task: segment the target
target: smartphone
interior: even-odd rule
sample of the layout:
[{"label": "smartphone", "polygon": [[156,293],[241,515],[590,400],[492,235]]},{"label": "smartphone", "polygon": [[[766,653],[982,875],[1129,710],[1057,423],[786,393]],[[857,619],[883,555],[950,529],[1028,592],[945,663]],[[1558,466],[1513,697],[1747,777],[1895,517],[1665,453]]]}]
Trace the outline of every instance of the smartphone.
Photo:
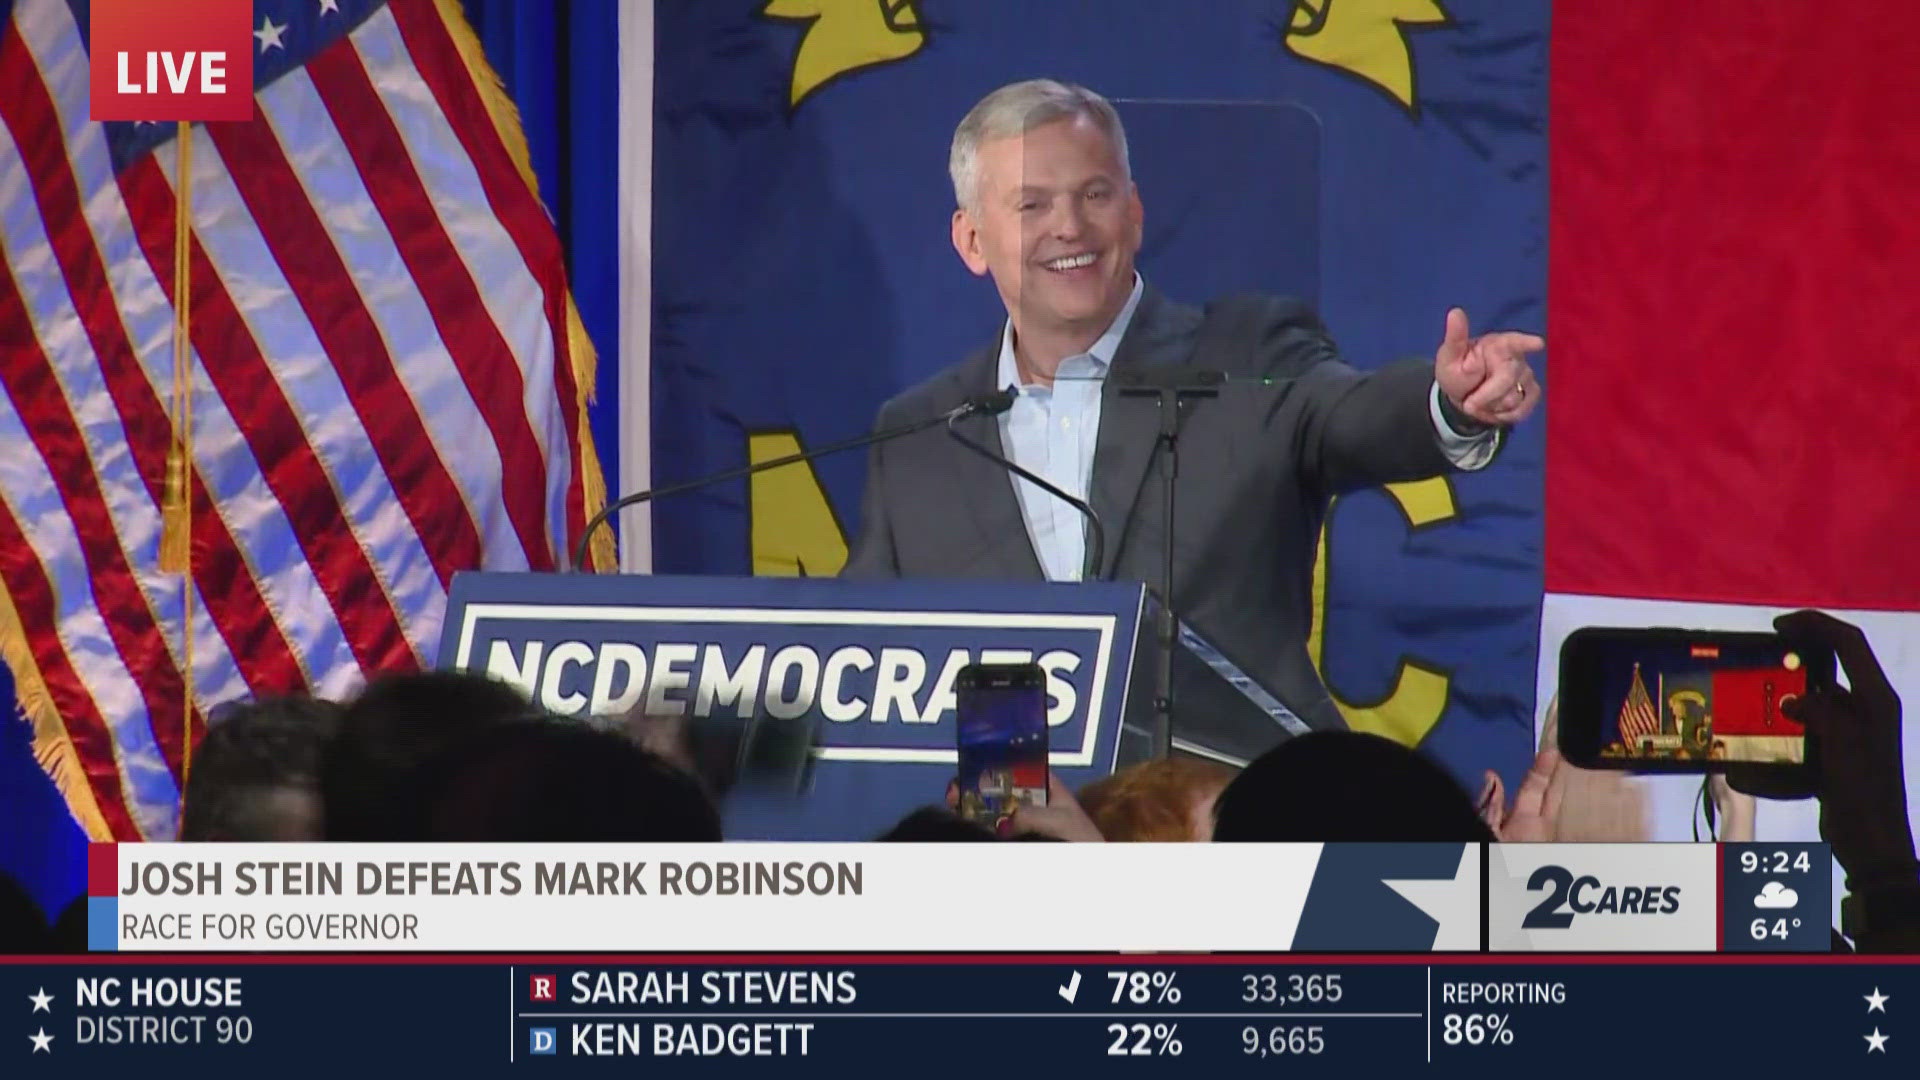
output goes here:
[{"label": "smartphone", "polygon": [[1019,664],[971,664],[955,674],[959,807],[960,815],[995,828],[1020,805],[1045,806],[1047,801],[1048,759],[1047,697],[1044,670],[1036,663]]},{"label": "smartphone", "polygon": [[1831,651],[1772,633],[1587,627],[1568,636],[1560,653],[1559,746],[1567,760],[1578,767],[1678,773],[1724,772],[1731,766],[1803,770],[1810,754],[1805,729],[1782,710],[1793,699],[1834,686],[1835,658]]}]

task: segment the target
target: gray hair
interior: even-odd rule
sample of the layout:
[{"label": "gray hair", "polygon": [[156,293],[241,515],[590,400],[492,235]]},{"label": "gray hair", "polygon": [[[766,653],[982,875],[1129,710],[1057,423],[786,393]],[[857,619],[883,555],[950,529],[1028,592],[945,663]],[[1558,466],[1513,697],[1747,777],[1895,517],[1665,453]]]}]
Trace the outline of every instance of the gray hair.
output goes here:
[{"label": "gray hair", "polygon": [[1107,137],[1119,159],[1123,180],[1131,178],[1126,136],[1118,114],[1109,101],[1090,89],[1049,79],[1034,79],[1006,85],[990,93],[972,108],[957,126],[950,149],[949,170],[958,206],[971,210],[977,208],[979,148],[987,140],[1015,136],[1063,118],[1085,117],[1093,121]]}]

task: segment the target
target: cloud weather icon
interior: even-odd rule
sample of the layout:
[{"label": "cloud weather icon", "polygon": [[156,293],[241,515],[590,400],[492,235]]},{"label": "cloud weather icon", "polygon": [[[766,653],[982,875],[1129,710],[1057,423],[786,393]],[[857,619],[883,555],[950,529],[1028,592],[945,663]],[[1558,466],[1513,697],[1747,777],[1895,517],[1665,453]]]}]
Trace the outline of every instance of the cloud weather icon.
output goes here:
[{"label": "cloud weather icon", "polygon": [[1789,909],[1797,906],[1798,896],[1796,891],[1778,882],[1766,883],[1754,900],[1754,907],[1762,909]]}]

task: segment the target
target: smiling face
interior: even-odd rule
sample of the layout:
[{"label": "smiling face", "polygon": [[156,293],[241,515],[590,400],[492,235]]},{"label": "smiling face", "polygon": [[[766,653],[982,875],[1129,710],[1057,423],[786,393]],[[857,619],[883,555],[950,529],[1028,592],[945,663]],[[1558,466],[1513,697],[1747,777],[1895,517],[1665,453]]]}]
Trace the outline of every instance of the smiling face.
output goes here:
[{"label": "smiling face", "polygon": [[973,205],[955,211],[952,230],[954,247],[973,274],[991,275],[1019,335],[1075,343],[1074,348],[1086,348],[1113,321],[1131,293],[1143,219],[1142,206],[1112,143],[1090,118],[1076,115],[1040,125],[1020,135],[988,140],[980,145]]}]

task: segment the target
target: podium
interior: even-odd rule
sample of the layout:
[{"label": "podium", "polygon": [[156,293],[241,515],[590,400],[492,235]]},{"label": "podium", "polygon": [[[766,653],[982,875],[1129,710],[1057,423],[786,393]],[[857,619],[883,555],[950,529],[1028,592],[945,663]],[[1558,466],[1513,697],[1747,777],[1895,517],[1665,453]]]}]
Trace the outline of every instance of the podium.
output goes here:
[{"label": "podium", "polygon": [[[852,582],[828,579],[461,573],[450,592],[439,657],[440,667],[480,671],[517,685],[545,710],[564,715],[645,713],[685,717],[691,725],[738,725],[748,731],[798,732],[814,746],[802,793],[729,798],[727,835],[739,839],[870,840],[915,807],[940,803],[956,768],[953,678],[968,662],[1038,662],[1047,671],[1051,767],[1072,787],[1152,756],[1155,597],[1139,583]],[[1189,628],[1183,628],[1174,670],[1176,693],[1174,749],[1238,765],[1307,728],[1300,719]]]}]

